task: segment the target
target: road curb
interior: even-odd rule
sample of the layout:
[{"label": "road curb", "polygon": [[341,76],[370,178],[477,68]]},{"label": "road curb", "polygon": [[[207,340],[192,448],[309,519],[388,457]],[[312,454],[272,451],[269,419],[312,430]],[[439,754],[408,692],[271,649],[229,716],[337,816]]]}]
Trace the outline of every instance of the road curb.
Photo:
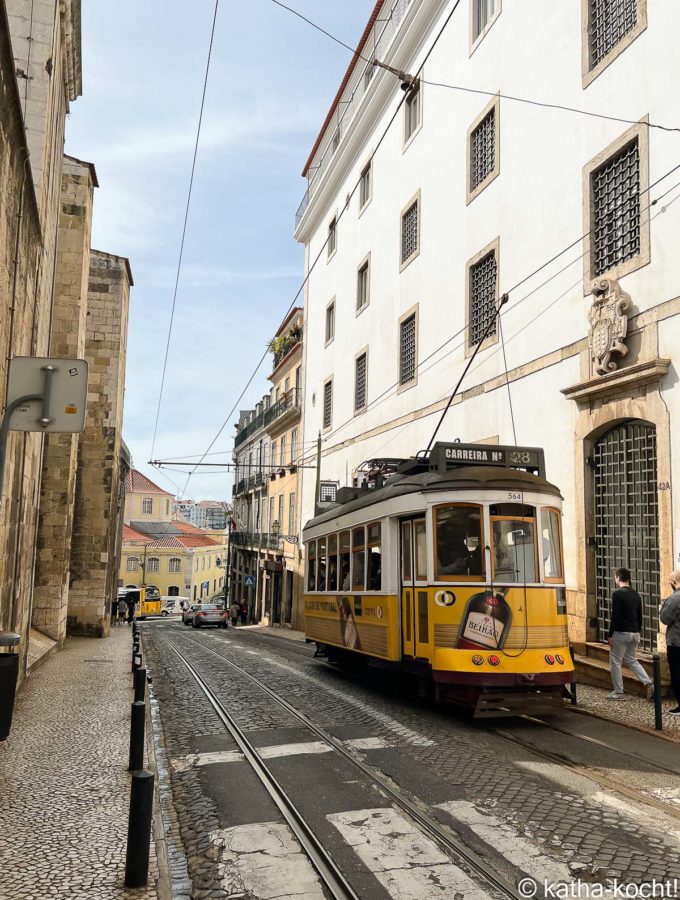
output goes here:
[{"label": "road curb", "polygon": [[577,705],[570,707],[570,711],[594,718],[595,718],[633,730],[639,733],[646,734],[673,744],[680,744],[680,735],[675,737],[656,730],[632,723],[625,722],[595,711],[582,708]]}]

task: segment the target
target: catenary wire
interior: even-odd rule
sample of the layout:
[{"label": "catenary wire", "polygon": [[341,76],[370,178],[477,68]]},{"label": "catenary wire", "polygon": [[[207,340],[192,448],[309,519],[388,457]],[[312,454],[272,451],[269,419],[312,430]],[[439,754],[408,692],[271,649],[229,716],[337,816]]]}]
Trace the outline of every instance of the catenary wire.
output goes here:
[{"label": "catenary wire", "polygon": [[[217,441],[247,390],[257,374],[269,351],[266,349],[261,357],[241,394],[221,425],[218,431],[200,460],[201,463]],[[330,237],[330,233],[326,238],[308,270],[299,288],[289,306],[284,318],[291,312],[301,294],[327,246]],[[388,121],[370,156],[369,161],[372,161],[388,133],[408,95],[405,91]],[[421,71],[436,46],[448,24],[460,4],[461,0],[456,0],[454,5],[425,55],[417,73]],[[358,178],[336,220],[336,226],[349,207],[349,202],[361,185],[361,177]],[[194,472],[192,469],[187,476],[185,490]]]},{"label": "catenary wire", "polygon": [[[595,118],[627,124],[643,124],[650,128],[654,128],[668,132],[680,132],[680,127],[669,126],[609,115],[560,104],[505,94],[498,91],[491,91],[446,83],[427,80],[421,78],[420,82],[427,85],[463,92],[488,96],[539,107],[558,110]],[[376,67],[381,67],[380,63],[372,58],[364,56],[356,49],[295,9],[277,0],[270,0],[276,5],[288,11],[339,45],[348,50],[357,58]],[[396,77],[400,76],[395,72],[391,72]]]},{"label": "catenary wire", "polygon": [[179,254],[165,352],[151,450],[151,458],[154,453],[168,362],[180,278],[194,181],[209,76],[219,5],[220,0],[215,0],[203,86],[190,176],[181,237]]}]

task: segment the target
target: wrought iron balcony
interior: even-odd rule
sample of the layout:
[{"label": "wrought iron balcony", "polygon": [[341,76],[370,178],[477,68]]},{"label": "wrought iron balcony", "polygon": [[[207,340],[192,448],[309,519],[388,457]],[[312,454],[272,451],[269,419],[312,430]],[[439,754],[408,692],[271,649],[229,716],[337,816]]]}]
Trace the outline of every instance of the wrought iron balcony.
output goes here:
[{"label": "wrought iron balcony", "polygon": [[280,537],[271,533],[253,533],[242,531],[238,531],[231,534],[231,540],[236,546],[245,547],[271,549],[277,549],[280,545]]},{"label": "wrought iron balcony", "polygon": [[294,388],[285,393],[276,403],[264,410],[247,425],[239,431],[235,437],[234,448],[241,446],[244,442],[262,429],[270,425],[292,410],[299,410],[301,406],[302,391]]}]

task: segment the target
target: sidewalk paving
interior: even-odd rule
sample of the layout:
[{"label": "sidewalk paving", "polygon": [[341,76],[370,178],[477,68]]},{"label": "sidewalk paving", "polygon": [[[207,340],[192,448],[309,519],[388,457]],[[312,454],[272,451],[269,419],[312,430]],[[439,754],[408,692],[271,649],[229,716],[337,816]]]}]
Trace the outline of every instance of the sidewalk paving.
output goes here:
[{"label": "sidewalk paving", "polygon": [[147,889],[124,889],[124,874],[130,786],[127,764],[132,693],[130,669],[131,628],[115,627],[108,639],[72,638],[28,680],[19,694],[10,737],[0,745],[0,828],[3,838],[0,847],[0,900],[43,900],[47,898],[131,898],[149,900],[157,898],[158,867],[152,840],[149,881]]}]

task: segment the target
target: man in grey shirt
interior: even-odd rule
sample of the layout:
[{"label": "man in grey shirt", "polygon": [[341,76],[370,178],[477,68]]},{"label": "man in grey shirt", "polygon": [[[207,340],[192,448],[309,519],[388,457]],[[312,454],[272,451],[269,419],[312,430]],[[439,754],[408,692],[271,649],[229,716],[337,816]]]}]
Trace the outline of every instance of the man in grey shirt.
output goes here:
[{"label": "man in grey shirt", "polygon": [[671,573],[670,582],[673,592],[665,601],[660,612],[660,620],[666,627],[666,638],[668,662],[670,673],[672,690],[678,705],[674,709],[670,710],[669,715],[680,716],[680,570],[676,570]]}]

